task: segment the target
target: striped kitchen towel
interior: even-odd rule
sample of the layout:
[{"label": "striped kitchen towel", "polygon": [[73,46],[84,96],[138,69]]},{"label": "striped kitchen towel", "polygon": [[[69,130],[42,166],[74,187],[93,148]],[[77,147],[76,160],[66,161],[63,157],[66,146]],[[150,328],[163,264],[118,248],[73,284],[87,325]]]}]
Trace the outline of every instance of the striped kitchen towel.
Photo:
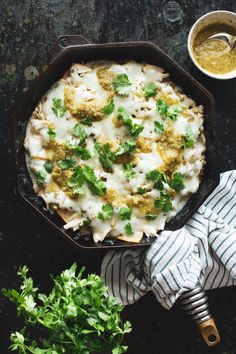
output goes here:
[{"label": "striped kitchen towel", "polygon": [[103,260],[101,274],[111,294],[122,304],[132,304],[149,291],[153,292],[161,305],[169,310],[182,293],[193,288],[199,283],[204,289],[209,289],[236,284],[236,170],[222,173],[219,185],[182,229],[175,231],[162,231],[155,241],[148,250],[109,251]]}]

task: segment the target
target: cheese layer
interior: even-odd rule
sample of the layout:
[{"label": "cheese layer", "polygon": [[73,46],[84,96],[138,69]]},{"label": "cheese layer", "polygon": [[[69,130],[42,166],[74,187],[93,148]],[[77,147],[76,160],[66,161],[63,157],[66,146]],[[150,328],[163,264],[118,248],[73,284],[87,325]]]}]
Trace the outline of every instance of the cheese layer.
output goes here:
[{"label": "cheese layer", "polygon": [[[28,168],[32,179],[34,189],[44,200],[48,207],[58,211],[66,221],[65,228],[79,229],[92,231],[94,241],[98,242],[109,236],[132,242],[140,242],[143,236],[156,236],[158,231],[164,229],[166,221],[172,218],[182,208],[191,194],[197,192],[204,163],[205,140],[203,129],[203,107],[199,106],[168,79],[168,74],[162,69],[155,66],[131,61],[124,64],[108,61],[98,61],[84,65],[75,63],[60,81],[55,83],[39,102],[28,123],[25,141]],[[88,179],[93,175],[92,182]]]}]

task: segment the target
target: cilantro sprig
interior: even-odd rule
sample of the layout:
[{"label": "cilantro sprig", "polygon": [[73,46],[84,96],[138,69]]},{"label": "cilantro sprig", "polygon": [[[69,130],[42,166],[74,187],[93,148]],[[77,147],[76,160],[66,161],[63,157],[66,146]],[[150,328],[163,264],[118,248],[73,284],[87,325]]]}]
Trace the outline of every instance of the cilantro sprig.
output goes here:
[{"label": "cilantro sprig", "polygon": [[[103,352],[112,351],[113,354],[124,353],[127,349],[122,343],[124,334],[131,332],[131,325],[128,321],[123,324],[120,316],[123,306],[117,304],[115,299],[107,295],[107,289],[99,276],[94,274],[90,274],[84,277],[84,267],[77,273],[77,264],[73,264],[70,268],[65,270],[56,277],[52,277],[53,283],[53,287],[49,294],[40,293],[32,278],[28,276],[28,268],[25,266],[19,269],[18,274],[22,281],[19,289],[2,289],[3,295],[9,299],[16,305],[17,313],[23,317],[25,329],[11,334],[11,344],[10,349],[19,353],[48,354],[66,353],[75,354],[87,354],[93,352]],[[27,330],[33,327],[40,333],[39,339],[32,338],[32,332]]]},{"label": "cilantro sprig", "polygon": [[124,230],[127,236],[130,236],[134,233],[132,227],[131,223],[130,222],[128,223],[124,226]]},{"label": "cilantro sprig", "polygon": [[54,97],[53,99],[52,97],[53,104],[52,108],[51,108],[56,117],[61,118],[62,118],[67,110],[67,109],[63,104],[62,99]]},{"label": "cilantro sprig", "polygon": [[157,94],[157,85],[156,87],[155,83],[152,82],[150,83],[142,89],[144,93],[144,95],[146,98],[153,97]]},{"label": "cilantro sprig", "polygon": [[120,215],[121,220],[129,220],[131,219],[132,209],[133,208],[127,207],[122,207],[119,212],[119,217]]},{"label": "cilantro sprig", "polygon": [[185,134],[183,138],[183,147],[185,148],[189,148],[193,146],[195,142],[195,140],[191,129],[189,128],[187,128]]},{"label": "cilantro sprig", "polygon": [[109,115],[114,111],[115,107],[114,101],[115,100],[111,99],[108,104],[109,105],[104,106],[103,109],[103,113],[107,115]]},{"label": "cilantro sprig", "polygon": [[170,107],[167,103],[167,102],[162,99],[159,99],[156,103],[156,107],[157,111],[162,117],[163,119],[167,118],[167,117],[173,121],[176,121],[179,115],[180,111],[180,109],[178,108],[170,109]]},{"label": "cilantro sprig", "polygon": [[112,166],[115,159],[115,155],[114,154],[111,150],[109,144],[107,143],[103,145],[98,143],[95,143],[95,148],[99,156],[99,160],[104,168],[106,169],[110,169]]},{"label": "cilantro sprig", "polygon": [[136,174],[136,173],[133,169],[134,166],[133,163],[126,163],[124,164],[123,165],[123,171],[126,177],[129,178],[134,178]]},{"label": "cilantro sprig", "polygon": [[82,118],[80,121],[80,123],[86,126],[92,127],[90,126],[92,126],[92,122],[90,118]]},{"label": "cilantro sprig", "polygon": [[53,169],[53,163],[51,161],[47,160],[46,162],[45,160],[44,167],[45,171],[50,174],[52,173]]},{"label": "cilantro sprig", "polygon": [[155,169],[146,173],[146,178],[148,181],[152,181],[154,184],[154,188],[158,190],[164,190],[164,183],[167,183],[167,178],[165,174],[161,172],[156,169]]},{"label": "cilantro sprig", "polygon": [[169,186],[173,189],[178,192],[184,189],[184,175],[179,172],[177,172],[173,174],[169,183]]},{"label": "cilantro sprig", "polygon": [[135,141],[133,140],[128,140],[126,141],[120,145],[115,154],[116,156],[117,157],[122,155],[126,153],[132,154],[135,150],[137,146]]},{"label": "cilantro sprig", "polygon": [[164,125],[161,123],[157,121],[154,121],[154,128],[155,132],[159,133],[163,133],[165,129],[164,130]]},{"label": "cilantro sprig", "polygon": [[172,200],[170,195],[167,191],[164,190],[160,192],[160,197],[155,199],[154,204],[154,205],[157,210],[161,210],[166,213],[172,210]]},{"label": "cilantro sprig", "polygon": [[77,123],[74,127],[74,135],[80,138],[80,144],[83,144],[85,141],[87,137],[87,135],[85,131],[85,130],[80,123]]},{"label": "cilantro sprig", "polygon": [[42,171],[36,171],[35,173],[36,183],[39,187],[40,186],[44,185],[45,180],[47,175],[46,172]]},{"label": "cilantro sprig", "polygon": [[102,211],[98,213],[98,218],[101,220],[105,221],[111,219],[113,214],[113,210],[114,210],[112,205],[110,204],[106,204],[102,206]]},{"label": "cilantro sprig", "polygon": [[118,113],[117,118],[122,120],[124,125],[125,125],[131,135],[135,137],[137,136],[143,131],[144,127],[142,124],[134,123],[129,114],[124,107],[119,107],[118,109]]},{"label": "cilantro sprig", "polygon": [[83,187],[83,184],[85,180],[81,166],[78,165],[74,168],[73,173],[68,179],[67,182],[67,186],[73,189],[73,194],[78,195],[76,194],[81,195],[85,194],[85,191]]},{"label": "cilantro sprig", "polygon": [[52,127],[48,127],[48,129],[47,133],[50,139],[52,140],[56,138],[56,133]]},{"label": "cilantro sprig", "polygon": [[87,166],[83,166],[82,171],[83,169],[83,175],[87,183],[89,188],[92,192],[92,193],[102,196],[104,195],[106,191],[106,187],[103,181],[97,177],[95,173],[91,167]]},{"label": "cilantro sprig", "polygon": [[76,164],[76,163],[75,159],[74,159],[70,157],[67,157],[63,159],[58,162],[59,167],[63,170],[70,169],[68,168],[73,168]]},{"label": "cilantro sprig", "polygon": [[116,93],[117,94],[123,96],[128,96],[130,88],[130,87],[132,84],[129,80],[127,74],[120,74],[119,73],[113,82],[113,86]]}]

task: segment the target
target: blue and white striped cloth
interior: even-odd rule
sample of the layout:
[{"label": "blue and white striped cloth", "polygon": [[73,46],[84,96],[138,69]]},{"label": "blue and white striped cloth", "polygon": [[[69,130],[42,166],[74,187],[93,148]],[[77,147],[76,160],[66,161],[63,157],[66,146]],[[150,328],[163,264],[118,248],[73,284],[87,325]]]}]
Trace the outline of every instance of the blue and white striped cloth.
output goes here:
[{"label": "blue and white striped cloth", "polygon": [[172,232],[163,230],[149,249],[145,251],[141,250],[109,251],[103,260],[101,274],[111,294],[122,304],[132,304],[149,291],[153,292],[161,305],[169,310],[182,293],[195,287],[198,283],[205,289],[217,288],[236,284],[236,170],[222,173],[219,185],[182,229]]}]

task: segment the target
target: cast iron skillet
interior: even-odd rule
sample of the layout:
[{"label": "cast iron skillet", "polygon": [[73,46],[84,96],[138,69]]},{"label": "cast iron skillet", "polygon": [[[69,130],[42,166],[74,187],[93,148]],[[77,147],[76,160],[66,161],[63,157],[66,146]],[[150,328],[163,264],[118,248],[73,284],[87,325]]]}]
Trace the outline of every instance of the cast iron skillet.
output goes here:
[{"label": "cast iron skillet", "polygon": [[23,93],[16,103],[13,109],[13,116],[16,172],[16,189],[18,194],[32,207],[50,224],[57,230],[59,235],[63,236],[75,246],[79,248],[90,250],[98,249],[133,248],[149,246],[153,242],[154,238],[147,239],[145,236],[140,244],[131,244],[121,241],[108,239],[98,244],[94,243],[91,237],[80,236],[79,232],[63,229],[63,222],[59,216],[46,209],[45,205],[42,199],[36,195],[32,188],[32,184],[26,166],[25,157],[25,153],[23,145],[27,123],[31,114],[41,97],[55,82],[61,78],[63,74],[70,66],[73,62],[88,62],[93,60],[106,59],[112,59],[117,61],[129,59],[156,65],[164,68],[170,75],[171,80],[180,86],[186,94],[193,98],[199,104],[203,104],[205,113],[205,121],[204,125],[206,140],[206,162],[201,183],[198,192],[191,196],[189,200],[182,210],[170,221],[166,225],[166,230],[175,230],[181,228],[209,195],[219,182],[219,176],[217,165],[215,121],[215,111],[214,100],[211,94],[158,47],[154,43],[144,41],[100,44],[92,44],[86,40],[83,36],[77,35],[60,36],[49,51],[49,64],[47,70],[38,78],[27,92]]}]

